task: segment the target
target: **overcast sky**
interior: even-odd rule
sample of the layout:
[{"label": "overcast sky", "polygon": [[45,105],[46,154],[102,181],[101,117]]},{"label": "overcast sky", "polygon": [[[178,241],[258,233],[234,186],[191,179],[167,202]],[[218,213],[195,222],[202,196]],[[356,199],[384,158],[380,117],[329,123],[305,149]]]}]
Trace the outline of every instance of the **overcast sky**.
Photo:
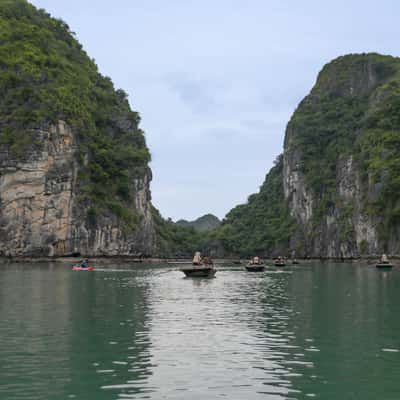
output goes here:
[{"label": "overcast sky", "polygon": [[248,196],[258,190],[277,155],[281,153],[285,127],[298,102],[309,92],[322,65],[339,55],[372,51],[398,56],[400,51],[400,2],[393,0],[339,0],[331,1],[309,0],[32,0],[33,4],[66,21],[91,57],[95,59],[101,73],[111,77],[117,88],[123,88],[129,95],[132,108],[140,112],[152,158],[153,181],[151,186],[153,202],[165,217],[193,219],[209,212],[222,217],[235,205],[245,202]]}]

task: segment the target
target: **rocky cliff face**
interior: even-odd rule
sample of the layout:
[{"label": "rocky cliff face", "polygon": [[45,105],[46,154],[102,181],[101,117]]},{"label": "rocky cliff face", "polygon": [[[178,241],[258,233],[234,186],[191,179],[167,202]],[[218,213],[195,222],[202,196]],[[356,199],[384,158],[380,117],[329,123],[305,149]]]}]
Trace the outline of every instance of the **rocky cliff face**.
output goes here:
[{"label": "rocky cliff face", "polygon": [[344,157],[338,159],[336,175],[336,202],[331,204],[329,209],[322,215],[315,217],[315,213],[320,213],[316,205],[319,201],[307,183],[304,174],[299,170],[299,166],[291,157],[291,151],[285,153],[284,161],[283,185],[285,191],[285,195],[291,215],[295,218],[298,224],[297,233],[292,239],[290,247],[299,255],[304,256],[334,258],[356,258],[363,254],[368,255],[376,254],[383,251],[379,245],[377,227],[379,220],[368,215],[365,211],[363,203],[364,199],[364,191],[369,189],[364,186],[361,180],[352,156]]},{"label": "rocky cliff face", "polygon": [[151,178],[150,171],[134,182],[134,198],[132,207],[141,218],[140,227],[135,233],[127,234],[123,229],[118,219],[111,213],[103,215],[95,224],[91,224],[86,217],[87,211],[79,201],[77,178],[80,167],[78,160],[78,146],[76,134],[65,122],[61,121],[56,125],[51,126],[46,130],[40,130],[35,132],[39,145],[31,149],[23,160],[17,159],[12,155],[7,145],[3,145],[0,152],[0,254],[8,256],[30,255],[35,256],[58,256],[79,253],[89,255],[130,255],[151,254],[153,247],[153,232],[149,186],[149,182]]},{"label": "rocky cliff face", "polygon": [[[377,204],[381,195],[382,181],[373,177],[373,171],[369,170],[363,159],[366,147],[365,138],[377,127],[370,121],[378,107],[376,99],[382,97],[386,86],[398,82],[397,71],[399,60],[372,54],[341,57],[326,66],[320,74],[316,84],[309,95],[302,101],[288,125],[284,143],[283,180],[284,192],[291,215],[295,218],[298,224],[298,231],[291,241],[291,247],[297,250],[299,254],[317,257],[358,257],[362,255],[371,255],[386,251],[395,254],[399,252],[399,246],[386,238],[394,238],[393,223],[385,225],[384,214]],[[382,132],[376,130],[372,133],[378,141]],[[398,127],[392,126],[392,131],[398,136]],[[379,146],[378,143],[369,143],[370,146]],[[385,167],[382,166],[380,173],[385,173]],[[390,208],[395,205],[387,203]],[[383,225],[386,235],[382,230]]]},{"label": "rocky cliff face", "polygon": [[2,38],[0,47],[0,255],[15,256],[57,256],[79,253],[83,255],[151,255],[157,249],[149,187],[152,174],[148,166],[150,159],[143,132],[139,127],[140,115],[131,110],[125,91],[115,89],[110,79],[101,75],[93,61],[88,57],[65,22],[53,18],[43,10],[38,10],[25,0],[5,0],[0,3],[0,23],[2,27]]}]

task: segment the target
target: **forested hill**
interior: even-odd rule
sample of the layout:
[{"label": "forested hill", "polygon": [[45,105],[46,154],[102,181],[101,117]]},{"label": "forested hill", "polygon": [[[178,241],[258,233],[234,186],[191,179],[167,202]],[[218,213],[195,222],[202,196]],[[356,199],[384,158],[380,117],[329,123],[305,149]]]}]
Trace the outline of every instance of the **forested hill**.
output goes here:
[{"label": "forested hill", "polygon": [[249,197],[248,203],[233,209],[213,235],[214,242],[227,253],[271,255],[281,253],[289,255],[294,251],[300,256],[329,257],[354,257],[372,255],[385,251],[395,255],[400,253],[400,58],[372,54],[351,54],[337,58],[323,68],[314,87],[298,106],[287,126],[284,145],[284,152],[268,175],[259,193]]},{"label": "forested hill", "polygon": [[201,232],[208,231],[214,229],[220,225],[221,221],[215,216],[211,214],[207,214],[201,217],[200,217],[193,221],[179,220],[176,223],[176,225],[184,227],[192,227],[197,231]]},{"label": "forested hill", "polygon": [[245,256],[270,254],[272,252],[282,252],[288,249],[291,236],[294,228],[295,222],[290,216],[287,206],[284,199],[282,176],[283,170],[283,159],[280,155],[276,160],[273,168],[269,171],[263,184],[260,189],[259,193],[249,196],[247,203],[236,207],[229,212],[224,219],[220,227],[211,233],[211,242],[218,243],[218,247],[217,251],[229,255],[238,255]]}]

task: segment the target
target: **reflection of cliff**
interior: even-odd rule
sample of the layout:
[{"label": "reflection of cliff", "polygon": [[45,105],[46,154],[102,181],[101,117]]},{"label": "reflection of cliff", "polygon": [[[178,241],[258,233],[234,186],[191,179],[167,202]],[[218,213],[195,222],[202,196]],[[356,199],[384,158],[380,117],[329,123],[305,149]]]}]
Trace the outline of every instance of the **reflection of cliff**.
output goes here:
[{"label": "reflection of cliff", "polygon": [[68,344],[69,316],[69,296],[66,275],[61,271],[53,271],[53,265],[47,265],[37,264],[33,267],[26,264],[1,265],[0,274],[0,348],[1,370],[0,399],[7,399],[15,398],[26,399],[59,398],[62,388],[68,381],[68,375],[65,370],[65,361],[69,348]]},{"label": "reflection of cliff", "polygon": [[[290,302],[294,312],[291,321],[295,335],[293,342],[303,352],[305,361],[311,363],[315,367],[302,369],[301,375],[291,378],[295,389],[317,393],[322,398],[336,399],[347,398],[349,393],[354,393],[355,398],[367,398],[363,394],[374,393],[371,398],[382,398],[383,393],[391,393],[392,388],[397,391],[397,371],[388,368],[387,360],[382,356],[384,348],[399,348],[397,334],[400,327],[397,316],[398,309],[391,304],[391,299],[396,298],[398,290],[396,282],[390,274],[377,272],[372,268],[333,264],[328,264],[295,274],[297,279],[291,280],[287,290],[290,295]],[[385,382],[384,388],[376,390],[376,382]],[[375,379],[367,379],[372,373]]]},{"label": "reflection of cliff", "polygon": [[287,324],[285,317],[286,304],[284,282],[271,279],[263,274],[246,276],[242,272],[218,271],[216,279],[185,279],[177,272],[154,281],[151,287],[150,303],[152,328],[150,333],[152,345],[151,350],[156,367],[149,379],[149,387],[162,387],[162,391],[166,398],[182,399],[191,398],[217,398],[221,396],[232,396],[239,399],[262,398],[267,394],[286,396],[290,391],[290,382],[286,375],[290,371],[282,362],[282,357],[287,341],[283,334]]},{"label": "reflection of cliff", "polygon": [[[396,378],[398,372],[386,354],[399,349],[397,334],[400,326],[397,316],[398,307],[393,305],[392,299],[397,298],[398,284],[391,273],[381,273],[373,268],[335,264],[296,267],[292,273],[269,274],[267,279],[252,282],[252,290],[247,296],[234,301],[239,308],[244,307],[249,310],[247,322],[249,331],[254,337],[252,344],[258,347],[260,363],[254,364],[263,370],[268,393],[286,393],[300,399],[317,396],[326,399],[347,399],[349,393],[354,393],[355,398],[369,398],[366,393],[373,393],[372,398],[385,398],[382,393],[397,393]],[[376,389],[376,382],[385,382],[384,388]],[[372,373],[375,379],[367,379]]]},{"label": "reflection of cliff", "polygon": [[298,349],[293,343],[295,329],[291,323],[293,311],[288,292],[289,283],[292,278],[290,272],[272,272],[260,279],[257,287],[252,286],[248,304],[243,304],[249,311],[248,328],[255,340],[255,344],[259,352],[260,362],[256,365],[263,373],[259,379],[263,379],[265,388],[264,394],[287,396],[294,392],[292,378],[294,365],[304,363]]},{"label": "reflection of cliff", "polygon": [[122,393],[126,396],[133,396],[141,393],[147,386],[146,381],[151,372],[148,305],[148,290],[147,285],[138,274],[131,272],[115,271],[82,276],[72,276],[69,285],[71,303],[71,336],[69,346],[69,369],[71,376],[71,382],[68,388],[69,392],[83,399],[89,396],[98,399],[109,399]]}]

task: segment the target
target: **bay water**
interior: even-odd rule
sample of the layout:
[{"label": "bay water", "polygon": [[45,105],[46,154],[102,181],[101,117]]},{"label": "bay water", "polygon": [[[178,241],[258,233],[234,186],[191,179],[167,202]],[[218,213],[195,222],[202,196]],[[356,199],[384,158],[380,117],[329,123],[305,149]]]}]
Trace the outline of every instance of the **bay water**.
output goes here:
[{"label": "bay water", "polygon": [[274,268],[261,273],[248,273],[239,265],[220,266],[214,279],[187,278],[173,266],[147,264],[98,266],[94,272],[71,271],[70,265],[59,263],[8,263],[0,265],[0,400],[79,399],[83,400],[134,399],[322,399],[400,400],[400,268],[385,272],[364,264],[304,263],[279,270]]}]

